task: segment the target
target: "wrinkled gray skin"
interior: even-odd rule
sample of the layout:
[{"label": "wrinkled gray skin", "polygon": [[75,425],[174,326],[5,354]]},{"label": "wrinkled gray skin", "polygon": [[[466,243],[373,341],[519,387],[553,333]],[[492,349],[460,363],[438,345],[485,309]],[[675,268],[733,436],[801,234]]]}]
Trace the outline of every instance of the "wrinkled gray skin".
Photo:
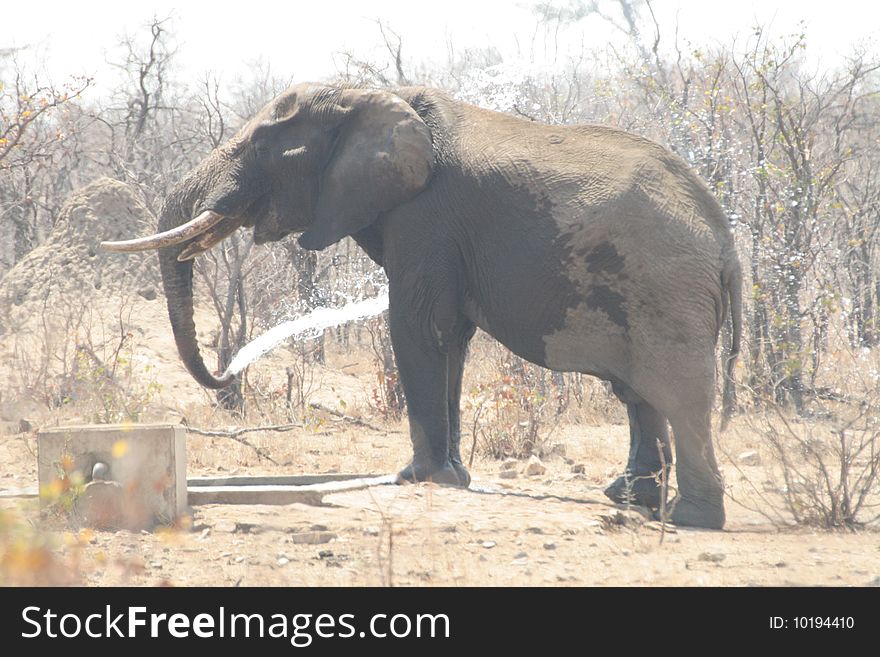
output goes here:
[{"label": "wrinkled gray skin", "polygon": [[240,133],[189,173],[165,202],[159,228],[168,230],[209,209],[226,218],[198,240],[160,250],[161,269],[175,338],[184,364],[203,386],[221,387],[229,382],[210,375],[198,351],[192,315],[192,264],[176,260],[185,246],[198,253],[240,226],[253,226],[255,242],[273,241],[304,230],[298,241],[305,249],[323,249],[349,234],[385,270],[390,284],[389,328],[407,402],[414,457],[400,478],[467,486],[471,480],[461,461],[459,406],[463,365],[469,340],[478,326],[524,359],[555,370],[583,372],[610,381],[617,396],[627,405],[631,429],[630,457],[625,474],[606,490],[611,499],[659,506],[660,444],[667,464],[672,462],[666,419],[674,430],[678,491],[671,517],[676,524],[720,529],[725,522],[722,485],[713,451],[710,423],[715,378],[714,353],[718,334],[729,307],[734,321],[733,359],[739,346],[741,275],[726,217],[703,183],[677,157],[655,143],[609,127],[545,125],[469,106],[434,90],[412,87],[383,92],[296,85],[263,109]]}]

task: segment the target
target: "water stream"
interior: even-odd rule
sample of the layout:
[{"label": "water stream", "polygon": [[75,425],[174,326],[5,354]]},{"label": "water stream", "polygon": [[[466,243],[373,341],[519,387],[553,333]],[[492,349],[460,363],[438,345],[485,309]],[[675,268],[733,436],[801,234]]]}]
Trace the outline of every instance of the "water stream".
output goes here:
[{"label": "water stream", "polygon": [[349,303],[341,307],[335,308],[319,307],[296,319],[283,322],[264,333],[241,348],[232,360],[224,374],[239,374],[242,370],[289,337],[315,337],[324,329],[338,326],[348,322],[378,315],[388,308],[389,299],[387,287],[384,287],[376,297]]}]

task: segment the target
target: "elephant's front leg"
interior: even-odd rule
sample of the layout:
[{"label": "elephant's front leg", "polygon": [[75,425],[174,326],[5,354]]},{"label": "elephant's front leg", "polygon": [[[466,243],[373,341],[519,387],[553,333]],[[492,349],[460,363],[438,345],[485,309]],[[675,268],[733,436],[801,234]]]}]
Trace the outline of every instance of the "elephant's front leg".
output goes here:
[{"label": "elephant's front leg", "polygon": [[460,451],[461,435],[461,417],[460,404],[464,364],[467,352],[467,345],[475,331],[475,327],[468,322],[458,334],[457,339],[452,342],[448,349],[447,358],[448,410],[450,429],[449,458],[463,485],[467,486],[470,482],[470,476],[463,463]]},{"label": "elephant's front leg", "polygon": [[427,339],[404,317],[392,310],[389,319],[393,347],[402,385],[406,398],[413,452],[413,462],[398,474],[401,481],[432,481],[436,483],[458,486],[467,486],[469,480],[462,480],[450,457],[451,452],[448,383],[448,355],[437,342]]}]

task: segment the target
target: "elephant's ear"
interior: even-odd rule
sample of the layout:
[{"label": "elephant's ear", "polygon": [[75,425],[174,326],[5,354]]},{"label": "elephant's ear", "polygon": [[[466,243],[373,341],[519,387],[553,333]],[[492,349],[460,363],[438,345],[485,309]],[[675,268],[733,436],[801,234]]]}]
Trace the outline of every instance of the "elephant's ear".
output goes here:
[{"label": "elephant's ear", "polygon": [[430,131],[414,110],[403,100],[389,92],[379,91],[349,90],[344,92],[340,104],[350,110],[345,117],[334,153],[322,177],[313,223],[299,238],[300,245],[307,249],[322,249],[372,224],[380,213],[388,211],[414,197],[426,186],[433,167],[433,155]]}]

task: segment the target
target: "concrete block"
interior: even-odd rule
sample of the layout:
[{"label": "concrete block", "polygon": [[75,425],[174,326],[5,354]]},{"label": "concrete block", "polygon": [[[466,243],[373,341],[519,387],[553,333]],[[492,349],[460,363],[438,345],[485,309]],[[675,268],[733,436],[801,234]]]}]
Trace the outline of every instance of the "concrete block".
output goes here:
[{"label": "concrete block", "polygon": [[172,524],[187,512],[185,430],[182,426],[126,424],[77,426],[42,429],[38,435],[38,474],[41,504],[71,512],[83,522],[94,526],[142,529],[159,524]]}]

